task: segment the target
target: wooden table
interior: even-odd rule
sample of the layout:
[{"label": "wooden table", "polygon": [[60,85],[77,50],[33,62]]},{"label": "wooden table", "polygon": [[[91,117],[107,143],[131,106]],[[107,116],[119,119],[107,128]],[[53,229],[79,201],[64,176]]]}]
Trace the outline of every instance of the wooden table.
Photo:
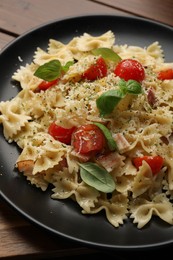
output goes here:
[{"label": "wooden table", "polygon": [[[93,14],[109,14],[131,16],[137,16],[146,18],[163,23],[170,26],[173,26],[173,1],[171,0],[117,0],[101,0],[97,1],[81,0],[0,0],[0,48],[2,48],[11,41],[26,31],[49,21],[73,16]],[[88,259],[95,256],[111,257],[113,256],[106,253],[104,254],[93,248],[87,248],[75,243],[70,242],[61,238],[51,235],[32,224],[21,216],[4,201],[0,199],[0,258],[3,259],[56,259],[80,259],[78,258]],[[126,259],[130,257],[130,254],[117,252],[114,256],[117,259]],[[147,253],[143,254],[135,252],[130,253],[142,259],[147,257]],[[157,250],[158,255],[161,250]],[[150,257],[150,252],[148,252],[148,256]]]}]

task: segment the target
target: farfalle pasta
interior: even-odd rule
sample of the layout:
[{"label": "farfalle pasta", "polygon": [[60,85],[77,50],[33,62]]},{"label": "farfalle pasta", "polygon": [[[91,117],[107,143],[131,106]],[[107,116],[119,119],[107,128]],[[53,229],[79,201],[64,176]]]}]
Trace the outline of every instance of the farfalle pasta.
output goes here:
[{"label": "farfalle pasta", "polygon": [[[164,57],[164,51],[157,40],[148,46],[141,47],[116,44],[116,37],[112,31],[108,31],[101,35],[96,36],[86,33],[72,39],[69,43],[65,44],[54,39],[49,40],[47,50],[43,50],[38,46],[34,54],[31,64],[23,65],[13,73],[12,80],[20,83],[21,90],[13,99],[0,102],[0,122],[3,127],[4,138],[10,143],[14,142],[20,149],[20,153],[15,163],[15,168],[26,177],[27,181],[43,191],[51,187],[52,191],[51,199],[60,200],[71,199],[80,206],[82,215],[94,214],[103,211],[105,218],[112,226],[117,228],[127,220],[132,221],[137,228],[141,229],[151,221],[154,216],[173,226],[173,140],[172,136],[173,126],[173,63],[166,63]],[[126,61],[125,68],[121,64]]]}]

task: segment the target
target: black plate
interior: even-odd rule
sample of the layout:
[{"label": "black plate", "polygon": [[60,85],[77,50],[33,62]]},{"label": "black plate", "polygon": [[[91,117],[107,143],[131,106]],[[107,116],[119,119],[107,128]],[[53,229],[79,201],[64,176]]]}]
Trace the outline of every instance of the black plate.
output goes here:
[{"label": "black plate", "polygon": [[[4,139],[1,127],[0,140],[0,185],[1,195],[8,203],[25,217],[33,223],[52,233],[82,244],[88,246],[111,250],[118,249],[146,249],[155,248],[173,243],[173,227],[155,218],[147,225],[142,230],[138,230],[136,226],[129,220],[121,227],[115,228],[106,220],[104,212],[94,215],[86,216],[81,214],[81,210],[78,205],[70,200],[58,201],[50,198],[51,190],[44,192],[27,183],[26,179],[14,171],[14,164],[19,154],[16,146],[12,144],[8,144]],[[21,65],[25,66],[26,64],[31,62],[34,52],[38,46],[46,50],[49,39],[53,38],[66,43],[76,36],[78,36],[86,32],[95,35],[99,35],[109,30],[114,31],[116,38],[116,44],[122,44],[137,45],[143,47],[147,46],[155,41],[159,41],[165,53],[165,58],[167,62],[173,61],[172,51],[173,45],[173,28],[162,24],[143,19],[106,15],[97,15],[72,18],[67,18],[64,20],[52,21],[51,23],[45,24],[26,33],[19,37],[4,48],[0,57],[0,100],[6,100],[14,97],[17,93],[17,88],[12,87],[11,78],[12,74]],[[24,61],[20,61],[19,56]]]}]

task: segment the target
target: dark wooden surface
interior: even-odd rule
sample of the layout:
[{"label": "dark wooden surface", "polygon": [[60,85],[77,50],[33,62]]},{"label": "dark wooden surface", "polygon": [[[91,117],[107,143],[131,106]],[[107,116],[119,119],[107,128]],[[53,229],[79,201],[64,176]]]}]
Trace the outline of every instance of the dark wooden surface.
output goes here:
[{"label": "dark wooden surface", "polygon": [[171,0],[165,0],[167,1],[161,0],[124,0],[98,0],[92,2],[103,4],[108,7],[111,7],[115,9],[115,10],[119,10],[128,13],[126,14],[131,14],[135,15],[154,20],[155,21],[161,22],[165,24],[173,26],[173,1]]},{"label": "dark wooden surface", "polygon": [[[137,16],[146,18],[163,23],[170,26],[173,26],[173,1],[171,0],[116,0],[101,0],[97,1],[83,0],[0,0],[0,50],[17,37],[28,30],[47,22],[73,16],[93,14],[109,14],[131,16]],[[145,252],[145,254],[136,252],[131,252],[127,254],[127,252],[118,252],[113,255],[109,252],[100,252],[93,248],[88,248],[52,235],[32,224],[8,205],[5,201],[0,200],[0,258],[3,259],[79,259],[89,259],[92,257],[104,257],[120,259],[127,259],[131,257],[143,259],[147,257],[151,257],[151,252]],[[158,255],[160,252],[158,249],[157,251]]]}]

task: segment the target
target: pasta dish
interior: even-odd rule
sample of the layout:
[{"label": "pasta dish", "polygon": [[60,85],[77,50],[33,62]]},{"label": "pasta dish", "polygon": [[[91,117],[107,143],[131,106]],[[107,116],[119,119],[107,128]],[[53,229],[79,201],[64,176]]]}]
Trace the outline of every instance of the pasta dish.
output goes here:
[{"label": "pasta dish", "polygon": [[14,166],[18,171],[26,177],[26,181],[45,192],[48,188],[52,189],[51,199],[60,200],[71,199],[80,206],[81,214],[96,214],[103,211],[106,219],[112,226],[117,228],[125,223],[127,219],[131,220],[137,228],[141,229],[155,217],[173,226],[173,83],[173,63],[166,63],[164,56],[164,51],[158,41],[152,42],[149,46],[121,45],[116,44],[116,36],[111,30],[97,36],[86,33],[72,39],[67,43],[63,43],[55,39],[49,39],[46,51],[37,46],[30,64],[22,65],[12,74],[12,82],[21,86],[18,94],[10,100],[4,100],[0,102],[0,123],[3,128],[3,134],[7,142],[16,144],[20,151]]}]

